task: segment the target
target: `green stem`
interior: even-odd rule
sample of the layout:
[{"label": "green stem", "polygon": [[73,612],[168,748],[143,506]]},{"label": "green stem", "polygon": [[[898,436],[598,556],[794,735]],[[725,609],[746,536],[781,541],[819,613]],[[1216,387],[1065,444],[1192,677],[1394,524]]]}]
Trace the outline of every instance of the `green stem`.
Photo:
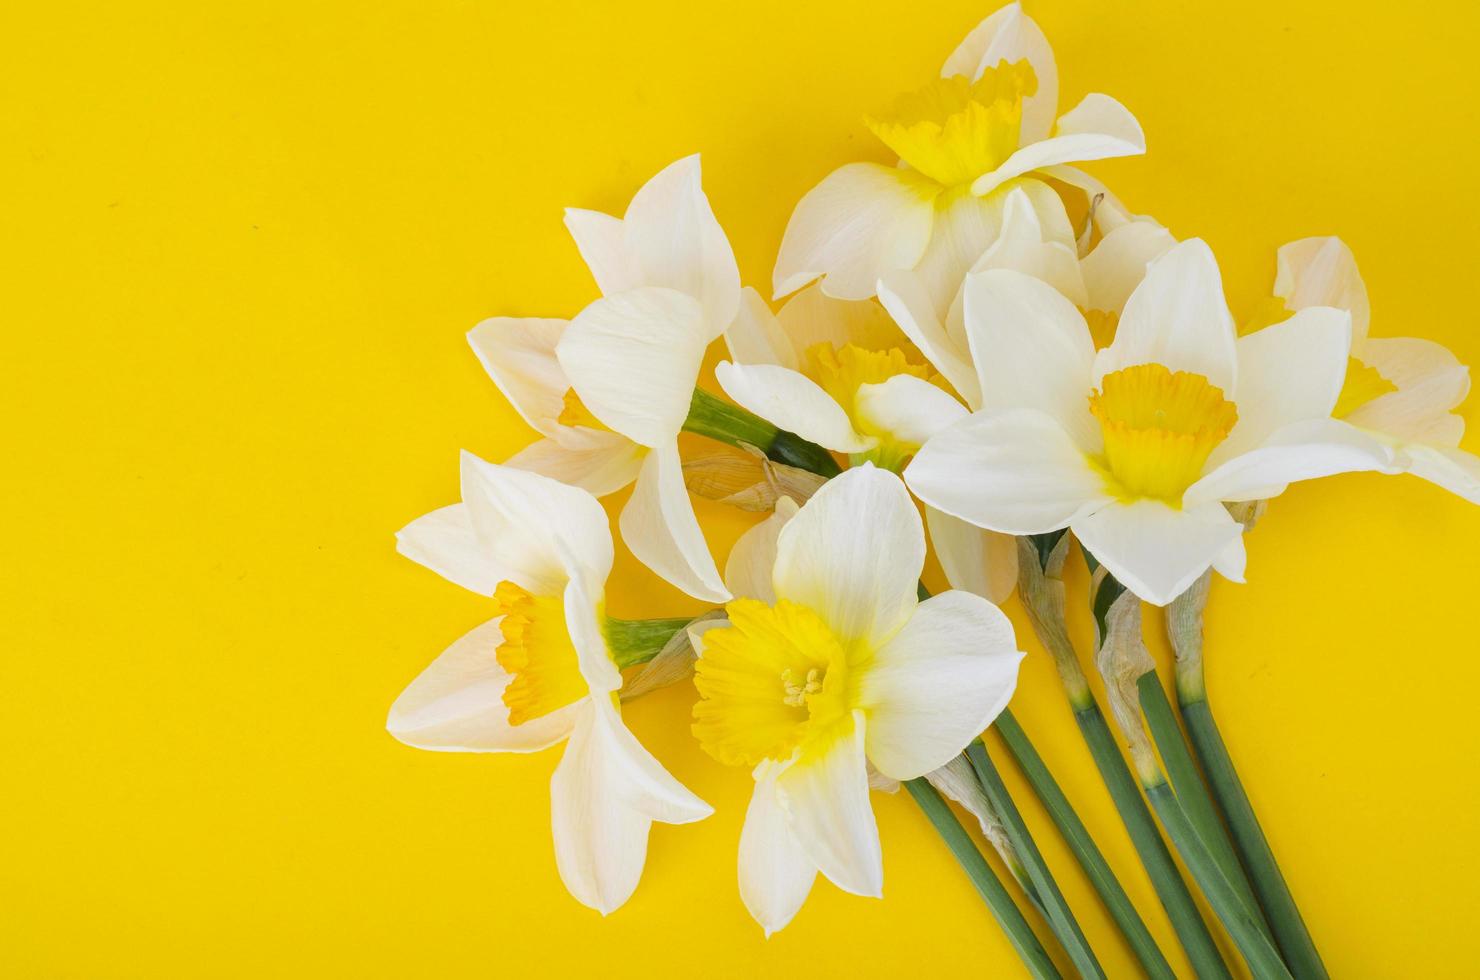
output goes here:
[{"label": "green stem", "polygon": [[1146,973],[1153,980],[1175,980],[1175,975],[1151,934],[1088,831],[1011,711],[1006,709],[997,719],[994,726],[1081,866]]},{"label": "green stem", "polygon": [[1241,866],[1209,792],[1193,759],[1156,672],[1152,669],[1138,678],[1137,684],[1142,712],[1182,809],[1224,877],[1231,885],[1267,938],[1273,941],[1273,935],[1264,919],[1258,902]]},{"label": "green stem", "polygon": [[1075,706],[1074,715],[1107,788],[1157,894],[1199,979],[1231,980],[1231,976],[1159,832],[1134,779],[1097,704],[1091,699],[1086,705]]},{"label": "green stem", "polygon": [[693,617],[635,620],[624,620],[607,617],[603,624],[604,636],[619,668],[623,669],[647,662],[657,655],[675,634],[693,621]]},{"label": "green stem", "polygon": [[1294,976],[1300,980],[1326,980],[1329,976],[1292,896],[1234,767],[1206,699],[1202,697],[1184,700],[1179,696],[1179,706],[1190,738],[1229,824],[1237,848],[1272,925],[1276,940]]},{"label": "green stem", "polygon": [[1291,975],[1273,944],[1261,929],[1255,917],[1220,869],[1187,816],[1168,782],[1158,774],[1155,780],[1143,785],[1146,795],[1194,878],[1248,964],[1255,980],[1291,980]]},{"label": "green stem", "polygon": [[1033,887],[1033,892],[1050,925],[1082,978],[1104,978],[1105,974],[1040,852],[988,753],[979,739],[967,746],[966,754],[988,800],[996,811]]},{"label": "green stem", "polygon": [[696,386],[683,429],[737,447],[752,446],[762,451],[773,461],[805,470],[829,478],[841,473],[837,462],[827,450],[792,433],[780,429],[744,409],[729,403]]},{"label": "green stem", "polygon": [[1059,980],[1061,976],[1007,891],[945,802],[927,780],[922,777],[906,781],[905,786],[947,845],[995,917],[1032,976],[1038,978]]}]

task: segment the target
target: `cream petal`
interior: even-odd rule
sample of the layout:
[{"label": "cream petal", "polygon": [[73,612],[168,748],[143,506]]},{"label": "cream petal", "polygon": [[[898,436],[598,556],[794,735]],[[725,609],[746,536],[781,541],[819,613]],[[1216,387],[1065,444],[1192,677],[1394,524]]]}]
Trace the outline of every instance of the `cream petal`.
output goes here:
[{"label": "cream petal", "polygon": [[1035,94],[1024,99],[1021,136],[1024,143],[1037,141],[1047,136],[1052,129],[1058,101],[1058,76],[1051,46],[1036,22],[1022,12],[1021,3],[1011,3],[997,10],[972,30],[945,62],[941,77],[963,75],[973,80],[979,78],[985,69],[1004,61],[1011,63],[1026,59],[1033,68],[1038,83]]},{"label": "cream petal", "polygon": [[972,273],[993,269],[1011,269],[1048,283],[1077,306],[1084,307],[1087,301],[1084,282],[1077,253],[1069,244],[1047,238],[1036,210],[1026,191],[1018,185],[1007,194],[1000,234],[970,269]]},{"label": "cream petal", "polygon": [[687,417],[702,359],[709,341],[702,308],[696,299],[671,289],[646,287],[594,301],[571,321],[555,350],[561,365],[586,408],[608,427],[645,446],[655,447],[676,437]]},{"label": "cream petal", "polygon": [[1009,180],[1049,166],[1143,154],[1146,149],[1145,138],[1138,121],[1120,102],[1106,95],[1093,93],[1084,97],[1078,105],[1059,119],[1053,136],[1023,146],[994,170],[977,178],[971,186],[972,193],[979,196],[989,194]]},{"label": "cream petal", "polygon": [[1277,251],[1277,272],[1273,293],[1284,300],[1288,309],[1297,310],[1312,306],[1326,306],[1347,310],[1352,314],[1354,343],[1366,338],[1370,320],[1370,308],[1367,291],[1350,248],[1340,238],[1328,236],[1302,239],[1284,245]]},{"label": "cream petal", "polygon": [[1238,364],[1237,383],[1233,396],[1239,414],[1234,428],[1208,459],[1209,469],[1263,443],[1273,432],[1296,422],[1328,417],[1342,389],[1347,369],[1351,330],[1349,313],[1328,307],[1309,307],[1282,322],[1248,334],[1236,342]]},{"label": "cream petal", "polygon": [[876,444],[875,440],[856,431],[846,412],[827,392],[803,374],[780,366],[763,364],[743,365],[725,361],[716,366],[715,377],[726,394],[742,407],[776,426],[833,451],[849,453],[865,451]]},{"label": "cream petal", "polygon": [[954,397],[936,385],[924,379],[908,375],[896,375],[879,384],[860,385],[855,398],[855,413],[864,429],[873,432],[887,432],[898,441],[915,446],[921,446],[933,435],[967,415],[967,409]]},{"label": "cream petal", "polygon": [[970,407],[980,406],[980,387],[969,351],[949,337],[935,310],[930,296],[917,274],[910,270],[886,274],[877,285],[879,300],[906,336],[963,397]]},{"label": "cream petal", "polygon": [[945,765],[987,727],[1008,704],[1015,689],[1022,653],[1017,648],[1011,623],[999,609],[984,598],[964,591],[947,591],[922,602],[905,626],[877,652],[861,683],[860,704],[867,716],[866,751],[870,762],[885,775],[902,780],[917,778]]},{"label": "cream petal", "polygon": [[775,605],[776,599],[772,578],[777,554],[777,543],[781,530],[798,511],[799,505],[789,497],[780,497],[772,514],[743,533],[736,541],[726,561],[724,581],[732,596],[757,599],[769,605]]},{"label": "cream petal", "polygon": [[1346,416],[1347,421],[1362,428],[1378,431],[1399,440],[1422,442],[1434,441],[1440,430],[1448,426],[1449,411],[1465,400],[1470,388],[1469,371],[1448,350],[1437,344],[1415,338],[1380,338],[1364,341],[1357,353],[1357,357],[1399,388],[1358,407]]},{"label": "cream petal", "polygon": [[623,540],[635,557],[669,583],[695,598],[716,602],[727,602],[731,597],[724,587],[697,520],[683,479],[682,466],[676,444],[670,443],[651,451],[644,462],[631,497],[621,512],[619,523]]},{"label": "cream petal", "polygon": [[724,334],[727,349],[732,360],[741,364],[770,364],[795,369],[799,367],[797,353],[776,315],[769,308],[760,294],[750,287],[742,289],[739,312]]},{"label": "cream petal", "polygon": [[555,348],[568,324],[561,319],[494,317],[481,322],[468,333],[468,340],[476,356],[499,390],[530,426],[547,435],[553,434],[558,427],[556,420],[563,410],[564,396],[570,385],[555,355]]},{"label": "cream petal", "polygon": [[1271,490],[1298,481],[1348,472],[1375,470],[1393,472],[1394,462],[1392,451],[1372,437],[1353,426],[1337,420],[1326,418],[1298,422],[1278,430],[1257,447],[1232,458],[1208,472],[1186,491],[1183,498],[1183,507],[1194,507],[1218,501],[1239,501],[1268,498]]},{"label": "cream petal", "polygon": [[827,276],[823,286],[828,295],[842,299],[860,300],[872,297],[877,280],[888,271],[915,267],[930,241],[937,187],[914,173],[871,163],[852,163],[835,170],[801,199],[792,215],[783,236],[773,277],[775,297],[785,296],[821,276]]},{"label": "cream petal", "polygon": [[[1359,344],[1353,343],[1352,354],[1379,372],[1382,377],[1400,389],[1408,388],[1439,377],[1452,376],[1455,369],[1464,367],[1455,355],[1443,345],[1421,338],[1400,337],[1396,338],[1368,338]],[[1467,393],[1467,389],[1452,396],[1454,400],[1443,408],[1455,408]]]},{"label": "cream petal", "polygon": [[1060,528],[1111,499],[1103,478],[1055,419],[1039,411],[1018,410],[991,415],[976,413],[938,434],[919,451],[903,474],[914,494],[927,504],[977,526],[1009,534],[1040,533]]},{"label": "cream petal", "polygon": [[937,316],[944,317],[968,270],[999,235],[1007,195],[1005,191],[980,198],[961,191],[952,192],[939,200],[933,230],[928,247],[914,270],[924,285]]},{"label": "cream petal", "polygon": [[1198,579],[1242,533],[1242,528],[1218,502],[1176,509],[1156,500],[1143,499],[1128,503],[1114,502],[1073,522],[1072,531],[1086,549],[1135,595],[1156,605],[1165,606]]},{"label": "cream petal", "polygon": [[[827,878],[843,890],[866,897],[882,897],[882,862],[878,832],[870,802],[865,747],[865,720],[862,712],[854,711],[849,732],[837,736],[834,743],[814,757],[794,763],[777,777],[776,786],[789,827],[799,847]],[[803,519],[805,508],[792,525]]]},{"label": "cream petal", "polygon": [[566,208],[564,222],[580,253],[603,295],[612,295],[649,284],[643,281],[642,271],[627,248],[622,220],[607,214],[586,209]]},{"label": "cream petal", "polygon": [[925,520],[930,539],[947,580],[953,588],[966,590],[1000,604],[1010,596],[1016,585],[1018,574],[1018,558],[1016,541],[1012,536],[984,529],[932,507],[925,507]]},{"label": "cream petal", "polygon": [[1412,445],[1405,447],[1404,460],[1406,471],[1455,494],[1469,502],[1480,504],[1480,457],[1456,448]]},{"label": "cream petal", "polygon": [[1176,244],[1176,239],[1163,227],[1155,221],[1145,219],[1128,221],[1109,230],[1097,245],[1080,263],[1086,290],[1087,308],[1120,313],[1130,295],[1145,277],[1148,265]]},{"label": "cream petal", "polygon": [[848,470],[824,484],[780,532],[773,578],[776,596],[814,609],[842,642],[882,643],[900,627],[916,605],[918,579],[924,563],[925,546],[921,519],[903,483],[893,474],[866,464]]},{"label": "cream petal", "polygon": [[1087,452],[1097,452],[1101,445],[1101,430],[1089,412],[1090,379],[1095,357],[1094,344],[1083,316],[1066,297],[1045,283],[1012,270],[991,270],[970,276],[964,288],[966,328],[978,373],[984,412],[1032,409],[1051,415]]},{"label": "cream petal", "polygon": [[440,508],[414,520],[396,533],[398,552],[456,584],[482,595],[491,595],[498,583],[508,577],[493,557],[493,551],[482,544],[478,538],[465,504],[460,503]]},{"label": "cream petal", "polygon": [[506,465],[534,472],[582,489],[598,497],[615,492],[635,480],[647,452],[645,448],[619,434],[580,427],[567,427],[561,431],[559,438],[547,438],[539,440],[509,458]]},{"label": "cream petal", "polygon": [[498,618],[479,625],[452,644],[415,678],[391,706],[386,728],[398,740],[413,747],[446,752],[535,752],[564,740],[572,730],[577,715],[588,702],[586,698],[516,726],[509,723],[508,710],[501,698],[511,678],[496,661],[495,652],[503,640]]},{"label": "cream petal", "polygon": [[800,909],[811,890],[817,871],[816,865],[796,841],[790,829],[778,794],[772,765],[764,764],[756,770],[756,782],[746,814],[740,840],[738,863],[740,895],[747,910],[762,927],[768,937],[788,924]]},{"label": "cream petal", "polygon": [[533,593],[558,594],[568,578],[580,574],[589,575],[595,582],[604,582],[613,562],[613,549],[607,518],[599,503],[586,491],[511,466],[488,463],[465,451],[461,457],[462,495],[471,523],[484,547],[497,557],[508,578]]},{"label": "cream petal", "polygon": [[1226,393],[1236,390],[1235,328],[1226,304],[1217,262],[1207,244],[1198,238],[1179,243],[1149,265],[1146,276],[1126,302],[1113,343],[1096,358],[1094,377],[1096,385],[1106,373],[1141,364],[1158,363],[1172,370],[1200,374]]},{"label": "cream petal", "polygon": [[825,343],[837,349],[850,344],[866,349],[883,351],[903,346],[906,338],[880,305],[870,300],[844,300],[828,295],[819,283],[813,283],[794,294],[784,304],[776,315],[783,332],[790,340],[800,360],[812,346]]}]

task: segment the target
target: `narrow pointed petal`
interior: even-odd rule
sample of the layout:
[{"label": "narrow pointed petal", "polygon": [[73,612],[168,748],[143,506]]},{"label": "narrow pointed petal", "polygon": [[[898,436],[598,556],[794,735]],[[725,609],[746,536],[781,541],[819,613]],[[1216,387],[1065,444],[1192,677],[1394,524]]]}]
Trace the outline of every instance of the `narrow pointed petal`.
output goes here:
[{"label": "narrow pointed petal", "polygon": [[994,170],[978,178],[971,186],[972,193],[979,196],[989,194],[1010,179],[1050,166],[1143,154],[1146,150],[1145,138],[1138,121],[1122,104],[1107,95],[1092,93],[1058,120],[1054,135],[1022,147]]},{"label": "narrow pointed petal", "polygon": [[676,437],[687,416],[704,352],[710,340],[701,305],[691,296],[666,288],[646,287],[594,301],[571,321],[555,350],[561,365],[588,410],[610,428],[643,445],[653,448]]},{"label": "narrow pointed petal", "polygon": [[730,595],[724,587],[700,528],[683,480],[682,467],[676,444],[671,443],[650,452],[644,462],[631,497],[621,512],[619,524],[624,541],[637,559],[671,584],[695,598],[716,602],[728,601]]},{"label": "narrow pointed petal", "polygon": [[563,429],[558,438],[541,439],[510,457],[506,465],[540,474],[569,485],[578,487],[598,497],[615,492],[635,480],[647,452],[646,448],[619,434],[580,427]]},{"label": "narrow pointed petal", "polygon": [[460,503],[440,508],[414,520],[396,533],[398,552],[456,584],[482,595],[491,595],[499,582],[507,577],[493,557],[493,550],[483,545],[478,538],[465,505]]},{"label": "narrow pointed petal", "polygon": [[1199,238],[1180,243],[1150,264],[1145,278],[1127,300],[1113,342],[1095,361],[1095,382],[1112,371],[1147,363],[1158,363],[1172,370],[1200,374],[1226,394],[1236,390],[1235,328],[1224,298],[1220,271],[1209,247]]},{"label": "narrow pointed petal", "polygon": [[965,590],[984,597],[997,604],[1005,602],[1015,588],[1018,576],[1018,558],[1016,542],[1012,536],[984,529],[932,507],[926,507],[925,517],[930,539],[946,577],[952,588]]},{"label": "narrow pointed petal", "polygon": [[774,273],[775,297],[787,295],[821,276],[827,276],[823,286],[829,296],[859,300],[872,297],[877,280],[888,271],[915,267],[931,238],[936,187],[914,173],[871,163],[855,163],[840,167],[805,195],[795,209],[784,233]]},{"label": "narrow pointed petal", "polygon": [[977,413],[943,431],[925,445],[906,469],[905,476],[911,490],[926,504],[978,526],[1009,534],[1040,533],[1060,528],[1111,499],[1104,480],[1073,440],[1051,416],[1032,410],[1018,410],[991,415]]},{"label": "narrow pointed petal", "polygon": [[726,329],[724,336],[731,360],[741,364],[772,364],[796,370],[798,366],[797,352],[778,319],[759,294],[752,287],[745,287],[742,291],[739,311],[735,319]]},{"label": "narrow pointed petal", "polygon": [[1143,499],[1128,503],[1115,502],[1073,522],[1072,531],[1086,549],[1138,597],[1161,607],[1189,588],[1242,533],[1242,528],[1219,503],[1176,509],[1158,501]]},{"label": "narrow pointed petal", "polygon": [[776,426],[833,451],[846,453],[863,452],[875,445],[874,439],[857,432],[844,409],[816,383],[799,372],[775,365],[760,364],[744,365],[725,361],[716,366],[715,375],[722,389],[740,406]]},{"label": "narrow pointed petal", "polygon": [[1213,469],[1187,489],[1183,498],[1183,506],[1192,507],[1216,501],[1241,501],[1267,498],[1289,483],[1347,472],[1372,471],[1394,472],[1395,463],[1392,450],[1360,429],[1342,421],[1326,418],[1295,423],[1278,430],[1256,448],[1232,458]]},{"label": "narrow pointed petal", "polygon": [[564,740],[571,732],[577,716],[587,703],[584,699],[516,726],[510,723],[502,695],[511,678],[497,663],[495,652],[503,639],[497,618],[474,628],[447,648],[400,695],[390,709],[386,729],[401,742],[422,749],[451,752],[535,752]]},{"label": "narrow pointed petal", "polygon": [[727,559],[724,574],[725,585],[733,596],[756,599],[774,606],[776,598],[772,580],[777,551],[777,544],[781,530],[799,510],[797,502],[788,497],[782,497],[777,500],[775,511],[764,520],[744,532],[736,541]]},{"label": "narrow pointed petal", "polygon": [[740,840],[738,866],[740,895],[747,909],[768,937],[788,924],[795,916],[809,894],[816,877],[817,867],[793,837],[776,790],[775,776],[766,772],[772,767],[765,765],[757,769],[756,782],[746,814]]},{"label": "narrow pointed petal", "polygon": [[527,423],[541,433],[553,434],[558,427],[556,420],[564,407],[563,398],[570,385],[555,355],[555,347],[567,326],[567,321],[558,319],[495,317],[480,322],[467,336],[474,353],[499,390]]},{"label": "narrow pointed petal", "polygon": [[612,295],[645,285],[641,271],[626,245],[622,220],[604,213],[576,208],[566,208],[564,223],[574,240],[581,255],[603,295]]},{"label": "narrow pointed petal", "polygon": [[865,746],[865,720],[862,712],[854,711],[850,728],[812,758],[803,758],[784,771],[775,782],[792,833],[801,849],[833,883],[846,891],[868,897],[882,897],[882,860],[877,828],[870,802]]},{"label": "narrow pointed petal", "polygon": [[972,273],[993,269],[1011,269],[1047,283],[1079,307],[1084,307],[1087,301],[1085,286],[1076,249],[1072,245],[1045,237],[1044,227],[1026,190],[1018,185],[1006,195],[1002,226],[998,237],[971,267]]},{"label": "narrow pointed petal", "polygon": [[882,643],[901,626],[917,603],[917,584],[926,553],[920,516],[903,483],[891,473],[866,463],[828,481],[781,531],[773,580],[777,597],[799,603],[817,612],[842,642]]},{"label": "narrow pointed petal", "polygon": [[866,749],[869,760],[883,774],[901,780],[916,778],[947,764],[987,727],[1008,704],[1015,689],[1022,653],[1017,648],[1011,623],[997,607],[978,595],[953,589],[922,602],[907,624],[878,651],[862,682],[860,705],[868,716]]}]

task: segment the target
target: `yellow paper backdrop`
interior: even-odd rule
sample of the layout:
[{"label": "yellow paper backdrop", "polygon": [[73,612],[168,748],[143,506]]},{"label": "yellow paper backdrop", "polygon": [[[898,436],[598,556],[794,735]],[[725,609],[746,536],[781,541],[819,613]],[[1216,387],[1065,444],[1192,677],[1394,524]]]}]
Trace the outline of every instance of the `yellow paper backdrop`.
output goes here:
[{"label": "yellow paper backdrop", "polygon": [[[443,646],[486,617],[487,604],[394,554],[392,533],[407,520],[456,498],[458,449],[500,460],[532,437],[475,363],[462,334],[488,314],[571,315],[596,293],[560,222],[565,204],[620,210],[640,182],[676,157],[702,150],[706,187],[750,283],[765,287],[785,220],[800,194],[843,161],[887,158],[860,118],[928,78],[988,3],[331,2],[14,4],[0,15],[0,178],[4,562],[0,564],[0,975],[20,978],[1017,975],[1008,944],[908,798],[875,796],[887,867],[884,901],[858,900],[821,881],[794,925],[767,943],[738,902],[733,864],[750,777],[715,765],[688,737],[689,684],[630,706],[627,719],[670,769],[718,810],[695,827],[655,826],[645,879],[629,905],[605,921],[567,898],[552,865],[546,784],[559,750],[531,757],[440,755],[403,748],[382,730],[389,702]],[[1293,488],[1249,539],[1249,585],[1216,584],[1211,611],[1210,687],[1231,747],[1332,973],[1344,977],[1470,977],[1479,862],[1473,706],[1480,511],[1418,480],[1358,475]],[[1276,245],[1301,235],[1340,233],[1354,246],[1372,292],[1374,333],[1430,336],[1477,363],[1476,14],[1467,3],[1029,3],[1057,48],[1066,105],[1090,90],[1115,94],[1145,124],[1150,155],[1093,167],[1135,208],[1214,245],[1236,310],[1267,293]],[[1170,954],[1186,970],[1034,641],[1015,706]],[[1032,826],[1112,977],[1131,976],[1130,960],[1037,806],[1015,781]],[[700,610],[622,555],[610,609],[628,617]],[[741,514],[700,506],[718,556],[747,523]]]}]

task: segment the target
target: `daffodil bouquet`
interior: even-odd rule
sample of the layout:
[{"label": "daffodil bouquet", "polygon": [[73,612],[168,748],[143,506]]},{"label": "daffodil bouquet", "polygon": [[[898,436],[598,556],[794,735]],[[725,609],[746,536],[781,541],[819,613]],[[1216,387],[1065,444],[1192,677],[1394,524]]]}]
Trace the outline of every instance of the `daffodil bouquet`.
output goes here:
[{"label": "daffodil bouquet", "polygon": [[[1174,976],[1143,917],[1165,913],[1199,977],[1232,975],[1213,933],[1223,929],[1254,977],[1325,977],[1323,966],[1217,730],[1203,677],[1202,613],[1213,574],[1244,581],[1244,534],[1289,483],[1350,471],[1409,472],[1480,503],[1480,459],[1458,449],[1468,370],[1432,341],[1369,336],[1369,302],[1352,253],[1338,238],[1306,238],[1280,248],[1271,301],[1235,325],[1212,250],[1130,210],[1076,163],[1145,152],[1140,124],[1116,99],[1091,93],[1062,115],[1053,53],[1039,28],[1015,3],[992,14],[947,58],[941,76],[867,123],[900,163],[848,163],[822,179],[797,205],[778,250],[771,304],[741,281],[733,253],[703,191],[697,156],[667,166],[636,193],[622,218],[571,208],[564,220],[601,294],[572,319],[492,317],[468,334],[480,363],[540,439],[501,464],[463,454],[460,500],[401,529],[400,552],[489,600],[488,621],[452,644],[395,701],[387,726],[405,744],[441,751],[531,752],[566,743],[550,789],[557,871],[575,899],[609,914],[638,886],[651,822],[688,823],[711,813],[624,726],[625,703],[659,686],[693,678],[693,736],[718,763],[749,769],[755,785],[739,842],[739,895],[767,935],[795,917],[819,872],[851,894],[879,897],[883,870],[870,792],[906,789],[962,865],[1035,977],[1059,975],[1025,915],[1041,916],[1081,976],[1104,974],[980,739],[995,727],[1150,977]],[[1087,828],[1009,708],[1023,654],[1001,605],[1017,590],[1124,826]],[[696,619],[616,620],[604,608],[615,543],[599,498],[631,485],[617,525],[626,548],[670,585],[715,607]],[[765,515],[734,544],[721,575],[690,501],[692,492]],[[1163,909],[1135,909],[1094,839],[1128,833]],[[1163,606],[1177,661],[1174,708],[1142,640],[1141,603]],[[1092,608],[1108,721],[1066,627],[1066,608],[1080,600]],[[1021,888],[1021,909],[944,798],[968,812]],[[1070,598],[1062,576],[1075,541],[1092,574],[1090,595]],[[714,372],[726,399],[697,386],[706,351],[721,338],[729,355]],[[953,588],[932,597],[919,583],[929,546]],[[683,459],[681,432],[714,440],[714,452]]]}]

